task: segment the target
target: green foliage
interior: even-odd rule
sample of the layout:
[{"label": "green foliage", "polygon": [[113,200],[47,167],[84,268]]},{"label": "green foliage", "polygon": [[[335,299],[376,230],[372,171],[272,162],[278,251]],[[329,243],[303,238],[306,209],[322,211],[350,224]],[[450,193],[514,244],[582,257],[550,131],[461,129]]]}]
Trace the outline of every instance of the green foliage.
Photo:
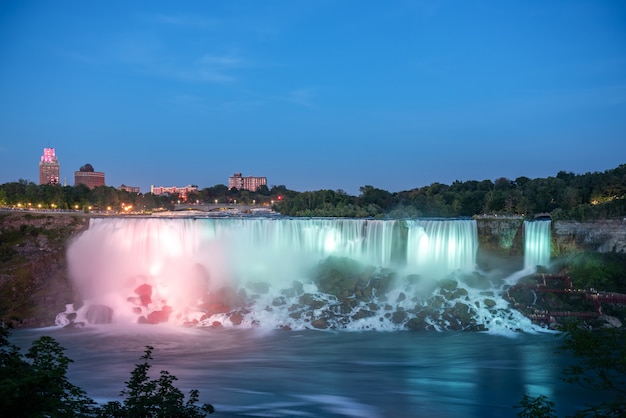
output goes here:
[{"label": "green foliage", "polygon": [[581,252],[573,255],[567,262],[568,268],[568,274],[571,278],[575,287],[580,288],[590,288],[590,287],[607,291],[626,293],[626,283],[623,279],[623,275],[626,270],[626,255],[618,253]]},{"label": "green foliage", "polygon": [[549,401],[544,394],[534,398],[527,395],[524,395],[521,401],[513,407],[523,409],[516,415],[521,418],[556,418],[553,402]]},{"label": "green foliage", "polygon": [[152,359],[153,347],[147,346],[142,358],[143,362],[138,364],[132,372],[130,380],[126,382],[127,388],[120,393],[126,399],[122,402],[110,402],[103,407],[99,417],[120,417],[191,418],[204,417],[208,413],[214,413],[213,405],[207,404],[197,406],[199,395],[198,390],[191,390],[186,403],[184,394],[172,384],[178,379],[166,371],[161,371],[159,379],[151,379],[149,373],[151,366],[148,361]]}]

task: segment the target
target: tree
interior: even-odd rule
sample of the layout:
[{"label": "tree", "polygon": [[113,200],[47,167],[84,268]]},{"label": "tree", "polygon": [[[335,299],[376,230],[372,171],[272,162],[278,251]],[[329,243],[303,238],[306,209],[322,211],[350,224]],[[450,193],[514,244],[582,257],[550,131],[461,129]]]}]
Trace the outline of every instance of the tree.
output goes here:
[{"label": "tree", "polygon": [[613,400],[593,405],[577,413],[577,417],[597,416],[608,417],[626,417],[626,332],[616,328],[596,330],[591,330],[583,327],[578,323],[573,321],[564,325],[563,332],[564,339],[560,352],[570,352],[579,362],[566,367],[563,371],[563,380],[570,383],[577,383],[587,389],[612,395]]},{"label": "tree", "polygon": [[13,417],[41,417],[62,418],[87,417],[114,418],[137,417],[148,418],[183,417],[198,418],[214,412],[213,406],[209,404],[197,405],[199,398],[198,390],[191,390],[186,403],[184,394],[172,384],[178,379],[166,371],[161,371],[159,379],[151,379],[148,374],[151,367],[148,361],[152,359],[152,347],[147,346],[144,354],[141,358],[144,363],[137,364],[125,389],[120,394],[127,397],[123,403],[112,401],[100,407],[80,388],[70,383],[66,375],[68,366],[73,361],[64,355],[64,350],[54,338],[47,336],[43,336],[33,342],[26,355],[22,355],[18,347],[8,342],[8,328],[0,327],[0,416]]},{"label": "tree", "polygon": [[153,346],[146,346],[144,353],[141,357],[142,363],[136,365],[135,369],[131,373],[131,378],[126,384],[126,389],[122,390],[121,395],[126,397],[122,404],[116,401],[107,403],[99,414],[100,417],[132,417],[167,418],[171,417],[192,418],[205,417],[207,413],[211,414],[215,411],[211,404],[204,404],[200,407],[196,405],[200,394],[197,390],[190,390],[188,401],[184,401],[185,395],[172,384],[177,378],[166,371],[162,370],[158,379],[150,379],[149,374],[151,366],[148,361],[152,359]]},{"label": "tree", "polygon": [[8,331],[2,327],[0,339],[0,415],[4,416],[53,417],[85,417],[92,416],[96,410],[96,403],[88,397],[82,389],[70,383],[66,376],[68,365],[73,361],[64,355],[64,349],[51,337],[43,336],[35,341],[24,357],[17,347],[8,343]]},{"label": "tree", "polygon": [[[576,383],[589,390],[604,396],[611,400],[601,401],[595,405],[590,405],[574,414],[578,418],[589,417],[620,418],[626,416],[626,332],[617,328],[593,330],[584,327],[576,321],[571,321],[564,325],[559,336],[563,338],[563,344],[559,347],[558,352],[571,354],[576,361],[564,369],[562,379],[569,383]],[[535,398],[524,395],[522,400],[514,407],[523,409],[517,416],[524,418],[537,417],[554,417],[552,408],[554,404],[543,395]]]},{"label": "tree", "polygon": [[534,398],[527,395],[524,395],[521,401],[513,407],[523,409],[516,415],[521,418],[556,418],[554,411],[554,403],[548,400],[544,394]]}]

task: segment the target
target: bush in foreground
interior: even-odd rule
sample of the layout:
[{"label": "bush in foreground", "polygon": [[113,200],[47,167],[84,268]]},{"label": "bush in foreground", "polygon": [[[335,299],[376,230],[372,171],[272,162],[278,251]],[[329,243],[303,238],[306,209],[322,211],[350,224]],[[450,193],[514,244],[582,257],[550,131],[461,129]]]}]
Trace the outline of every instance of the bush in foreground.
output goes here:
[{"label": "bush in foreground", "polygon": [[195,418],[203,417],[214,412],[214,407],[208,403],[198,407],[199,395],[198,390],[192,390],[185,402],[185,395],[173,385],[177,378],[166,371],[161,371],[158,379],[152,379],[149,375],[151,364],[153,347],[147,346],[140,363],[135,366],[130,378],[121,394],[124,398],[123,402],[113,401],[101,406],[87,396],[85,391],[69,382],[66,376],[68,365],[73,361],[64,355],[64,350],[55,339],[46,335],[34,341],[26,355],[22,355],[18,347],[8,342],[8,329],[0,327],[0,416],[13,417],[79,417],[120,418],[131,417],[154,418],[176,417]]}]

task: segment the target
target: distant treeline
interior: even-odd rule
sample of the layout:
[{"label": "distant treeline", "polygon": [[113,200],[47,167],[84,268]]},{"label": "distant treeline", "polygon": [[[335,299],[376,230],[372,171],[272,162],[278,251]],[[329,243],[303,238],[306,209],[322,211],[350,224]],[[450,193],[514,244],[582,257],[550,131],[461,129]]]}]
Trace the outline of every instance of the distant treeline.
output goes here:
[{"label": "distant treeline", "polygon": [[261,187],[256,191],[230,189],[220,184],[181,196],[176,194],[170,195],[135,194],[104,186],[91,190],[85,186],[38,185],[24,180],[0,185],[0,206],[30,205],[31,209],[36,207],[85,210],[89,207],[100,210],[117,210],[124,205],[133,205],[132,211],[149,211],[161,208],[170,210],[178,203],[220,203],[270,206],[285,216],[306,217],[348,217],[403,218],[426,217],[468,217],[486,215],[508,215],[531,216],[548,212],[554,219],[569,219],[576,220],[605,219],[626,216],[626,163],[614,169],[579,175],[562,171],[554,177],[532,179],[525,177],[515,179],[499,178],[495,180],[455,182],[449,185],[437,183],[419,188],[393,193],[368,185],[361,187],[359,196],[352,196],[341,190],[324,190],[301,192],[289,190],[285,186]]}]

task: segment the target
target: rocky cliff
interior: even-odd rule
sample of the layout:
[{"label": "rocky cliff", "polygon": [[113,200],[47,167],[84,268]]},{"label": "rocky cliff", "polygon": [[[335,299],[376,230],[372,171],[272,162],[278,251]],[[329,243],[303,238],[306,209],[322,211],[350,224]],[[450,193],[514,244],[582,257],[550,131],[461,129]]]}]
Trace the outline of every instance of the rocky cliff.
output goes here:
[{"label": "rocky cliff", "polygon": [[553,222],[552,231],[552,249],[553,255],[558,256],[575,250],[593,251],[603,253],[626,253],[626,217],[625,219],[605,220],[599,220],[587,222],[565,221],[557,221]]},{"label": "rocky cliff", "polygon": [[39,214],[19,212],[0,212],[0,320],[11,320],[14,326],[23,327],[38,327],[54,325],[55,313],[63,311],[66,303],[71,303],[73,298],[72,288],[67,277],[65,255],[66,245],[74,235],[86,229],[89,223],[89,218],[81,215],[55,214]]}]

